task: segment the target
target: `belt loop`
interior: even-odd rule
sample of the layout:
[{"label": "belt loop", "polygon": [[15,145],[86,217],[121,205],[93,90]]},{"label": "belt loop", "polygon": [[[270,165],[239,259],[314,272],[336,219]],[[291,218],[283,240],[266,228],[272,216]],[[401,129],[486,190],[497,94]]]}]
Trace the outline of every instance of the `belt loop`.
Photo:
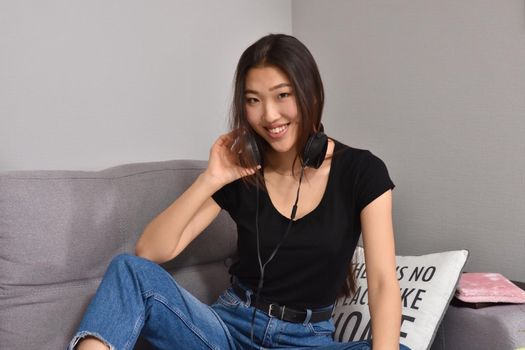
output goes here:
[{"label": "belt loop", "polygon": [[304,326],[306,326],[310,321],[312,314],[312,310],[310,309],[306,309],[306,313],[307,313],[306,317],[303,323]]},{"label": "belt loop", "polygon": [[251,290],[245,290],[246,300],[245,304],[246,304],[247,307],[250,307],[251,305],[251,297],[253,294]]},{"label": "belt loop", "polygon": [[237,277],[231,274],[232,284],[235,285],[244,291],[246,301],[244,301],[245,305],[248,307],[252,306],[251,305],[251,297],[253,294],[253,292],[252,291],[241,286],[239,282]]},{"label": "belt loop", "polygon": [[286,306],[283,305],[281,309],[281,313],[280,318],[282,320],[284,319],[284,315],[286,307]]}]

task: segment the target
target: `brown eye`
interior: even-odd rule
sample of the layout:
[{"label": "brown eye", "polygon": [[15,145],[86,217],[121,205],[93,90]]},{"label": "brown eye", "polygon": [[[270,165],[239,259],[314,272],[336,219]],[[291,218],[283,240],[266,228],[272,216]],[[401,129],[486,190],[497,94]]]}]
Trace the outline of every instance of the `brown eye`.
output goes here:
[{"label": "brown eye", "polygon": [[255,104],[258,100],[256,98],[250,97],[246,97],[245,99],[246,103],[251,104]]},{"label": "brown eye", "polygon": [[287,92],[283,92],[285,93],[280,93],[278,96],[279,99],[281,99],[291,96],[291,94]]}]

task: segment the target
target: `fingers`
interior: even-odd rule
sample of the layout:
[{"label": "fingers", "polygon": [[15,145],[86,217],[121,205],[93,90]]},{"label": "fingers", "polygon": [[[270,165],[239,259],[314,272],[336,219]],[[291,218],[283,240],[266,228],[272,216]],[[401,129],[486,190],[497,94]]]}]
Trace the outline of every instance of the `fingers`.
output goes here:
[{"label": "fingers", "polygon": [[217,139],[215,143],[218,145],[225,145],[229,140],[229,138],[227,134],[222,134],[224,135],[220,135],[218,139]]},{"label": "fingers", "polygon": [[236,135],[235,136],[234,132],[231,132],[221,135],[221,137],[228,141],[233,141],[235,139]]},{"label": "fingers", "polygon": [[259,164],[258,166],[257,166],[253,168],[245,168],[239,167],[240,171],[240,173],[241,177],[250,176],[255,174],[261,167]]}]

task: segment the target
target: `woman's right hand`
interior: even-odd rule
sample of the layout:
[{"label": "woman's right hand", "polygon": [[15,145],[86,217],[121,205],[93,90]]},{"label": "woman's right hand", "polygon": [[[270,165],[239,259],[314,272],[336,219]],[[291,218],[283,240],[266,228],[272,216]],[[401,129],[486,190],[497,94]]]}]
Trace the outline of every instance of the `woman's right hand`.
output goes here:
[{"label": "woman's right hand", "polygon": [[259,166],[252,168],[245,168],[239,165],[239,158],[231,149],[234,142],[234,132],[230,132],[230,133],[222,135],[216,140],[211,149],[207,168],[204,173],[210,180],[215,182],[221,187],[242,177],[253,175],[261,167]]}]

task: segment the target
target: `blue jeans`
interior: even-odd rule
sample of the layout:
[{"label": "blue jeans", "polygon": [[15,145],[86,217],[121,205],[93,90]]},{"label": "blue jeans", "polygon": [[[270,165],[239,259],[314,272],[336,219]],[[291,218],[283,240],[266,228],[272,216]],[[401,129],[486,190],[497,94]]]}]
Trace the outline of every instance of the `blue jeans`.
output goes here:
[{"label": "blue jeans", "polygon": [[[112,260],[94,297],[85,313],[78,330],[69,345],[70,350],[83,338],[89,335],[94,336],[106,343],[112,349],[132,349],[140,334],[157,349],[210,349],[219,350],[250,349],[250,334],[252,317],[254,308],[250,306],[251,291],[246,290],[248,298],[246,302],[242,300],[228,287],[211,307],[201,302],[180,286],[161,266],[148,260],[128,254],[121,254]],[[254,349],[298,349],[311,348],[340,350],[344,349],[359,350],[371,349],[369,341],[340,343],[333,341],[334,323],[330,320],[313,323],[290,323],[270,316],[257,309],[254,324]],[[410,350],[401,344],[400,349]]]}]

